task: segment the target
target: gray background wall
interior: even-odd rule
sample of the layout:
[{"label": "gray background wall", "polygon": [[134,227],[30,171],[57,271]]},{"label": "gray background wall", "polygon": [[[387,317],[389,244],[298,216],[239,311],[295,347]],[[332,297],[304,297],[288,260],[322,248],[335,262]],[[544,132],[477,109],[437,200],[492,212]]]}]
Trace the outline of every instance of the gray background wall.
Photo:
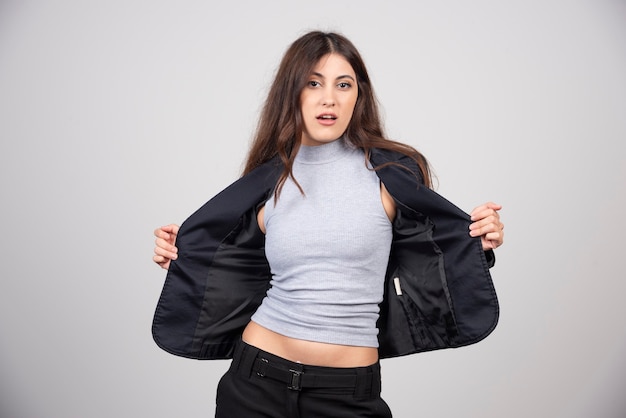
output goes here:
[{"label": "gray background wall", "polygon": [[507,240],[492,271],[503,310],[498,328],[486,340],[474,346],[383,361],[384,396],[398,417],[574,417],[617,418],[626,415],[626,353],[624,248],[626,188],[623,142],[626,138],[626,2],[617,0],[405,1],[232,2],[139,0],[86,1],[78,0],[0,0],[0,220],[0,410],[2,418],[212,417],[216,383],[229,362],[201,362],[177,358],[159,350],[150,337],[151,318],[165,275],[151,261],[154,227],[180,221],[238,176],[260,105],[279,59],[288,44],[309,29],[338,30],[352,39],[365,57],[383,107],[390,136],[418,147],[431,159],[439,179],[439,192],[467,211],[487,199],[502,203]]}]

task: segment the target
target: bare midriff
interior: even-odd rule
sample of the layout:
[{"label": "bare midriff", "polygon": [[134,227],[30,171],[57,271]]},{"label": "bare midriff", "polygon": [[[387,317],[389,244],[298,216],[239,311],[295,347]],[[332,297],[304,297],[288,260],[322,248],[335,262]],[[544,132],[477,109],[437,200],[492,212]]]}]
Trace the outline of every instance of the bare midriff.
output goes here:
[{"label": "bare midriff", "polygon": [[262,350],[291,361],[307,365],[331,367],[363,367],[371,365],[378,361],[378,352],[377,348],[324,343],[291,338],[272,331],[256,323],[251,321],[244,330],[242,337],[243,341]]}]

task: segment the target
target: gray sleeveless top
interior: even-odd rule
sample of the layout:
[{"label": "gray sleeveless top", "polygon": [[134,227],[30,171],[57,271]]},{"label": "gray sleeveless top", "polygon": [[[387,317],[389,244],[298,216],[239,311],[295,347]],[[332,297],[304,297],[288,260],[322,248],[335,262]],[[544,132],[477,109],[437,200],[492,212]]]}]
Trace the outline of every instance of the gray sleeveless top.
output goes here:
[{"label": "gray sleeveless top", "polygon": [[286,182],[275,206],[273,196],[266,202],[264,218],[266,233],[265,252],[272,271],[271,287],[261,305],[252,317],[253,321],[275,332],[293,338],[337,344],[372,347],[378,347],[376,323],[383,294],[383,285],[392,239],[391,223],[384,210],[380,194],[380,181],[375,173],[366,167],[363,151],[354,148],[346,141],[341,139],[319,146],[302,146],[294,160],[293,175],[305,191],[303,196],[290,178]]}]

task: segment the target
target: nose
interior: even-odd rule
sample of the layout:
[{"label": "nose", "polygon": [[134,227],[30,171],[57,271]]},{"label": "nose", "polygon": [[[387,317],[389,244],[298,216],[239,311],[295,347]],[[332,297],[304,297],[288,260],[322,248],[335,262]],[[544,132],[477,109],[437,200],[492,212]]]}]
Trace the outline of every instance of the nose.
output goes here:
[{"label": "nose", "polygon": [[333,86],[329,86],[325,88],[323,92],[322,103],[323,106],[331,107],[335,105],[335,94],[334,89],[331,87]]}]

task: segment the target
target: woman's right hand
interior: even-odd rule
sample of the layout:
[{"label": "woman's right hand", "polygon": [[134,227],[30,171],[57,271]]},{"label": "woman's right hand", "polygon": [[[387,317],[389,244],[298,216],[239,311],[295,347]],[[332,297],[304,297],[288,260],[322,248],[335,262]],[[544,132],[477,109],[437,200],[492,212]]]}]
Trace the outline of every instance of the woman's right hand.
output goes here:
[{"label": "woman's right hand", "polygon": [[171,224],[169,225],[160,227],[154,230],[154,234],[156,238],[154,252],[153,261],[164,269],[169,269],[171,260],[177,260],[177,253],[178,249],[175,245],[177,235],[179,230],[179,226],[175,224]]}]

